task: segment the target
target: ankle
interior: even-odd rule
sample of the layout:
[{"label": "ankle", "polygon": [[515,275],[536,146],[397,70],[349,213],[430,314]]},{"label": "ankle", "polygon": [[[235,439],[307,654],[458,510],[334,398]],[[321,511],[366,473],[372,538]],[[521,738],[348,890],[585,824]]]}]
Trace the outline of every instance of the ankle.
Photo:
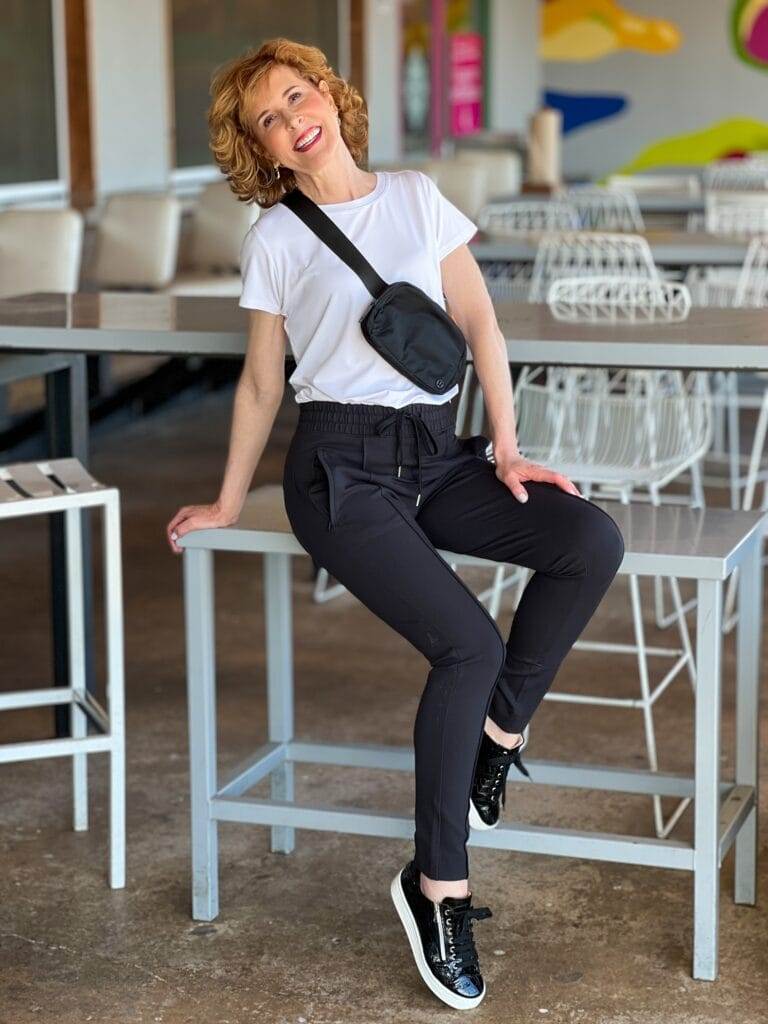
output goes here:
[{"label": "ankle", "polygon": [[430,879],[420,872],[420,888],[423,895],[432,901],[441,902],[444,897],[465,897],[469,895],[468,879],[444,881]]},{"label": "ankle", "polygon": [[508,749],[511,749],[520,745],[524,739],[522,733],[509,733],[502,730],[487,716],[484,730],[489,737],[495,742]]}]

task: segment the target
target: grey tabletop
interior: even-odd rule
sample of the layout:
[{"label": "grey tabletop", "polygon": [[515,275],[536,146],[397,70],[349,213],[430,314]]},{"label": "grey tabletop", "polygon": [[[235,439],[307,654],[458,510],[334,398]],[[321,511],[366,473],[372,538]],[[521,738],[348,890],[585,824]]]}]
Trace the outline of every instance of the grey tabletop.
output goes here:
[{"label": "grey tabletop", "polygon": [[[635,194],[641,212],[658,213],[676,213],[685,214],[691,212],[703,212],[705,208],[705,201],[703,195],[691,195],[678,191],[649,190],[644,192],[641,188]],[[549,199],[549,196],[530,193],[517,193],[508,196],[502,195],[495,196],[492,202],[507,203],[520,202],[533,199]]]},{"label": "grey tabletop", "polygon": [[[0,300],[0,352],[125,353],[235,357],[244,355],[249,317],[232,297],[175,296],[167,294],[101,292],[69,294],[39,293]],[[678,323],[621,325],[571,324],[555,320],[545,304],[498,302],[495,307],[500,327],[506,339],[510,364],[522,363],[696,369],[768,370],[768,309],[693,309],[686,320]]]},{"label": "grey tabletop", "polygon": [[[693,509],[677,505],[654,506],[641,503],[625,505],[615,501],[597,501],[614,518],[624,538],[627,555],[626,571],[654,573],[657,561],[659,571],[719,580],[723,580],[739,561],[745,545],[764,533],[768,514],[760,511],[735,511],[723,508]],[[256,488],[248,494],[237,524],[209,530],[194,531],[183,538],[182,547],[300,553],[304,550],[293,535],[285,510],[281,484],[266,484]]]},{"label": "grey tabletop", "polygon": [[[725,266],[741,266],[745,257],[749,239],[744,237],[698,232],[659,230],[633,232],[647,239],[654,259],[658,264],[684,266],[699,264]],[[530,262],[534,260],[538,244],[543,232],[522,233],[515,237],[502,237],[479,231],[469,245],[476,259]]]}]

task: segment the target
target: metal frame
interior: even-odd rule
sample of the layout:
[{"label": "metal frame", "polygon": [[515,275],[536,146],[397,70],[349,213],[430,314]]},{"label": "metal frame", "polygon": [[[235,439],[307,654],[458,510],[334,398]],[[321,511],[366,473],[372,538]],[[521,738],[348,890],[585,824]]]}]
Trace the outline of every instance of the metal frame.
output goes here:
[{"label": "metal frame", "polygon": [[[25,463],[0,468],[0,521],[41,514],[63,516],[65,565],[67,661],[69,685],[7,692],[0,695],[0,711],[43,706],[67,706],[71,713],[71,731],[60,738],[0,744],[0,764],[65,756],[72,757],[73,809],[73,829],[80,832],[89,829],[87,755],[102,752],[109,753],[109,886],[114,889],[125,887],[125,776],[123,620],[119,490],[98,484],[75,458]],[[86,578],[88,571],[82,526],[83,510],[102,507],[106,652],[106,709],[87,688]],[[66,492],[24,496],[9,494],[7,469],[42,466],[65,482]],[[89,722],[98,734],[89,736]]]},{"label": "metal frame", "polygon": [[[291,532],[233,527],[192,532],[183,538],[191,801],[192,879],[192,918],[209,922],[219,914],[218,821],[270,825],[272,852],[290,853],[294,848],[296,827],[405,839],[412,838],[412,817],[368,810],[295,803],[293,763],[329,764],[412,771],[415,762],[411,749],[378,745],[299,742],[294,739],[291,558],[306,553]],[[695,844],[682,841],[544,827],[513,823],[470,835],[469,845],[692,871],[694,878],[694,919],[693,978],[713,980],[717,976],[719,867],[732,844],[736,848],[735,901],[755,903],[757,836],[758,681],[762,575],[760,561],[764,519],[755,514],[751,526],[725,556],[625,553],[621,573],[697,579],[697,660],[700,668],[695,715],[695,772],[694,777],[597,766],[530,761],[536,783],[693,798],[695,806]],[[264,588],[268,740],[219,781],[217,768],[213,550],[260,552],[264,558]],[[734,780],[720,780],[721,611],[723,582],[739,566],[740,609],[737,655],[736,770]],[[448,563],[495,566],[491,560],[440,550]],[[257,782],[270,777],[270,799],[246,795]]]}]

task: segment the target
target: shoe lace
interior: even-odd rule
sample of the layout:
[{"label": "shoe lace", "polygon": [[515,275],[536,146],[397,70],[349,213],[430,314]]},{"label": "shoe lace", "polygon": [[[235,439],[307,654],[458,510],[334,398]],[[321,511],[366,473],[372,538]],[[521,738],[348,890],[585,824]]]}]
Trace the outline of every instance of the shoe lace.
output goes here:
[{"label": "shoe lace", "polygon": [[482,907],[474,908],[468,906],[464,907],[445,907],[444,912],[447,952],[447,960],[458,974],[465,973],[472,969],[479,969],[477,953],[472,932],[472,921],[487,918],[493,916],[489,907]]},{"label": "shoe lace", "polygon": [[512,764],[524,775],[530,778],[530,774],[521,759],[520,744],[511,750],[489,756],[485,761],[486,771],[479,785],[480,790],[491,797],[495,796],[496,791],[502,786],[506,779],[509,768]]}]

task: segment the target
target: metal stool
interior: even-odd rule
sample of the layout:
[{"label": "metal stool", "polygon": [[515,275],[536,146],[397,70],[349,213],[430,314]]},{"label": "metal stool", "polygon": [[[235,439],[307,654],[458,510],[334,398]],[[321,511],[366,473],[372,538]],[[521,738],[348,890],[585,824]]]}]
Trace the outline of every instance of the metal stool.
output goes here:
[{"label": "metal stool", "polygon": [[[56,739],[0,744],[0,763],[71,755],[73,767],[73,830],[88,830],[87,754],[105,751],[110,754],[110,840],[109,883],[111,888],[125,887],[125,781],[123,627],[119,491],[96,481],[76,458],[60,458],[47,461],[16,463],[0,467],[0,519],[65,512],[66,576],[71,686],[0,693],[0,711],[49,705],[68,704],[71,710],[71,736]],[[83,616],[83,573],[81,539],[81,509],[103,506],[104,589],[107,648],[106,710],[86,688]],[[94,725],[99,734],[88,736],[88,721]]]}]

